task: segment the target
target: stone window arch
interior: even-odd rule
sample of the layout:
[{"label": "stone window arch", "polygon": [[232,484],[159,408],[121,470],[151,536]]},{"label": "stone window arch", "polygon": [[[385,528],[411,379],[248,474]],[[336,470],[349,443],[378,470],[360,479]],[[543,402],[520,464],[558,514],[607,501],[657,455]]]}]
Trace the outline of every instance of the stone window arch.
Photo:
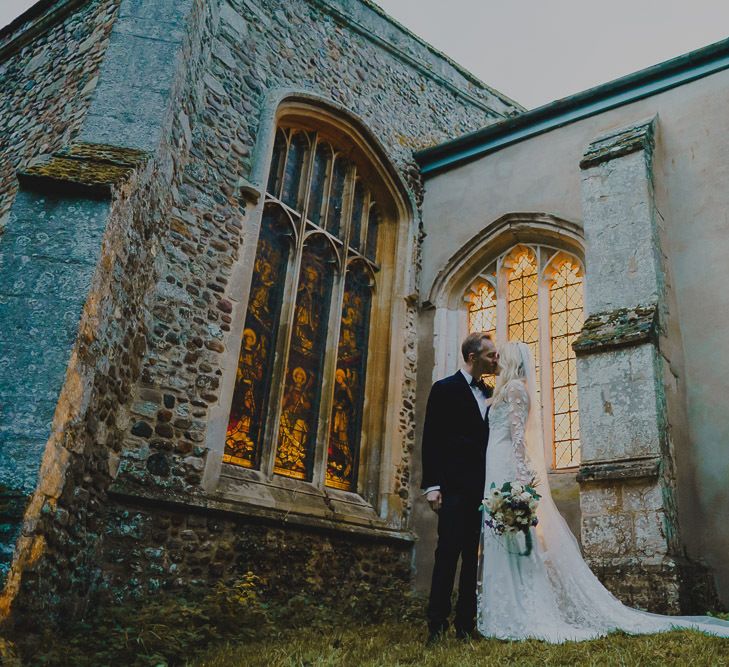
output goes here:
[{"label": "stone window arch", "polygon": [[520,340],[528,344],[533,356],[537,373],[537,388],[541,406],[547,458],[553,469],[572,468],[579,465],[579,416],[575,356],[571,346],[581,330],[583,321],[583,269],[581,260],[570,252],[541,243],[519,243],[499,254],[467,289],[464,296],[468,331],[484,330],[493,335],[498,346],[509,340]]},{"label": "stone window arch", "polygon": [[[522,340],[530,346],[537,366],[546,459],[552,470],[570,470],[579,465],[579,419],[574,351],[571,345],[581,329],[582,321],[584,261],[581,227],[575,223],[544,213],[510,213],[491,223],[453,255],[433,283],[426,304],[434,307],[435,360],[434,379],[453,371],[459,363],[458,343],[469,331],[482,330],[490,332],[499,346],[510,339]],[[485,378],[492,385],[495,378]]]},{"label": "stone window arch", "polygon": [[395,446],[402,400],[401,355],[390,343],[396,329],[404,320],[409,275],[404,271],[416,237],[410,204],[398,176],[377,144],[356,121],[307,99],[286,100],[277,108],[266,153],[266,168],[253,166],[266,183],[257,204],[256,253],[239,259],[237,272],[245,282],[245,264],[253,267],[239,326],[235,361],[231,349],[229,389],[221,398],[216,427],[207,438],[220,455],[218,469],[207,471],[208,487],[246,502],[297,513],[354,521],[384,520],[393,510],[382,498],[392,494],[395,481],[381,472],[397,465],[402,455]]}]

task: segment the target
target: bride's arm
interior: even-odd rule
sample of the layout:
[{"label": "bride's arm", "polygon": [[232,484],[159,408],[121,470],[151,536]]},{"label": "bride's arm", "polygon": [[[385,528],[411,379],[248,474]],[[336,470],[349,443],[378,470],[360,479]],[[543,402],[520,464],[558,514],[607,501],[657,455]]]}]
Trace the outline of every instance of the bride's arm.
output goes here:
[{"label": "bride's arm", "polygon": [[517,481],[523,484],[529,484],[534,478],[534,473],[529,467],[526,459],[525,440],[526,423],[529,410],[529,398],[527,390],[523,382],[517,380],[509,383],[506,389],[506,400],[508,408],[509,422],[512,445],[516,454],[517,474]]}]

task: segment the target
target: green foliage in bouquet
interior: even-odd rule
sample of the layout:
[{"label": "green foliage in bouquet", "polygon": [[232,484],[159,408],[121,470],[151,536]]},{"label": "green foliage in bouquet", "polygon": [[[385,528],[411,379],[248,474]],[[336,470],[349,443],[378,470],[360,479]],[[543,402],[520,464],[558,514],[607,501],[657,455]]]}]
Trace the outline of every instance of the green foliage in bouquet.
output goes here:
[{"label": "green foliage in bouquet", "polygon": [[488,516],[484,520],[484,525],[499,535],[523,532],[525,539],[525,551],[518,554],[522,556],[528,556],[532,553],[533,543],[530,528],[537,525],[538,521],[536,513],[538,504],[541,497],[536,490],[536,480],[532,479],[529,483],[523,484],[517,481],[507,481],[498,489],[495,483],[491,484],[488,496],[484,498],[480,509]]}]

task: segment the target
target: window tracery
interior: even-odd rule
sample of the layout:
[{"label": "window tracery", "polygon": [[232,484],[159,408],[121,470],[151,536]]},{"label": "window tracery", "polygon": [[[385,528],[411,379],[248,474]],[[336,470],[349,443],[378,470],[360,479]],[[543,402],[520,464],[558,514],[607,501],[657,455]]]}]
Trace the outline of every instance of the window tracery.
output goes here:
[{"label": "window tracery", "polygon": [[324,467],[324,485],[348,491],[356,490],[368,353],[370,313],[377,280],[378,229],[380,222],[373,171],[349,145],[319,130],[281,123],[276,132],[251,287],[226,438],[223,462],[259,470],[264,460],[270,460],[275,475],[314,482],[316,460]]},{"label": "window tracery", "polygon": [[[539,398],[546,439],[551,446],[552,467],[556,469],[579,466],[579,418],[575,356],[572,345],[581,330],[583,322],[583,270],[579,259],[573,254],[544,245],[520,244],[503,253],[487,267],[466,292],[468,331],[487,331],[500,345],[509,340],[521,340],[529,345],[535,361]],[[493,378],[485,378],[487,382],[493,384]]]}]

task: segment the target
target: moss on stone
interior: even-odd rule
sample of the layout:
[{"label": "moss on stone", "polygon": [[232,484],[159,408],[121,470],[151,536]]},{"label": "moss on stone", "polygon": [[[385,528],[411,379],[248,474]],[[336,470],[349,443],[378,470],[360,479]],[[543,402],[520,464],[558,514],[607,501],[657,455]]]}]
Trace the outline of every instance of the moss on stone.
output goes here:
[{"label": "moss on stone", "polygon": [[42,159],[19,174],[19,180],[26,186],[54,189],[62,185],[70,185],[103,193],[108,195],[110,188],[124,180],[135,168],[145,163],[149,156],[146,152],[134,149],[101,144],[78,143],[73,145]]},{"label": "moss on stone", "polygon": [[130,167],[136,167],[145,162],[149,157],[148,153],[141,150],[117,146],[102,144],[95,144],[79,142],[64,149],[56,154],[60,156],[64,155],[81,160],[88,160],[96,162],[105,162]]},{"label": "moss on stone", "polygon": [[587,318],[579,336],[572,346],[578,356],[608,349],[633,345],[655,340],[657,333],[657,305],[630,307],[594,314]]}]

